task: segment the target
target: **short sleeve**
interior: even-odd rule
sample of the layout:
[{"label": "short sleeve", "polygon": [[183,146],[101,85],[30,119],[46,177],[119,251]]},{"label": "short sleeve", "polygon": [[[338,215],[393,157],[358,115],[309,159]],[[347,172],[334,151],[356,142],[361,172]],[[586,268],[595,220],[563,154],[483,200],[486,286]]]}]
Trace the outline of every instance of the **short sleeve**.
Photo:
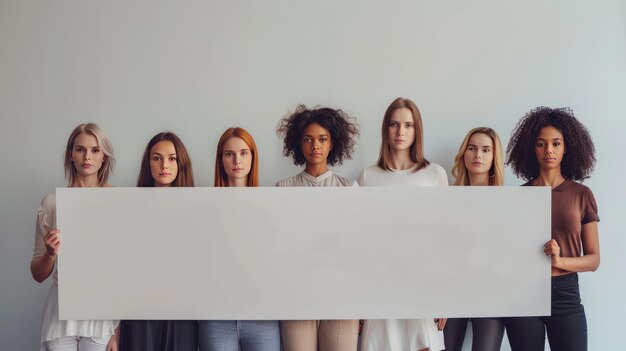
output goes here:
[{"label": "short sleeve", "polygon": [[586,189],[583,200],[583,213],[581,222],[584,224],[592,222],[597,222],[600,220],[598,214],[596,201],[591,189],[587,188]]},{"label": "short sleeve", "polygon": [[442,166],[437,165],[437,186],[449,186],[449,184],[447,174],[445,170]]},{"label": "short sleeve", "polygon": [[35,243],[33,255],[31,262],[44,255],[46,251],[44,237],[50,230],[56,229],[56,203],[55,194],[52,193],[45,196],[42,201],[40,206],[37,211],[35,234]]},{"label": "short sleeve", "polygon": [[365,182],[365,169],[363,169],[360,173],[356,181],[360,186],[364,186]]}]

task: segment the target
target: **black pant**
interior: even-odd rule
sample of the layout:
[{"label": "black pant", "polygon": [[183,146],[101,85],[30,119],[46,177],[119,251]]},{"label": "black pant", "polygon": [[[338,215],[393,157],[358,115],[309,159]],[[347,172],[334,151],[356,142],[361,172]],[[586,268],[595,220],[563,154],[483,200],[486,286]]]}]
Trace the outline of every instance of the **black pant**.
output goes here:
[{"label": "black pant", "polygon": [[551,316],[543,317],[521,317],[505,319],[506,330],[512,351],[531,351],[544,350],[545,336],[547,331],[548,340],[552,351],[587,351],[587,326],[585,313],[580,297],[577,273],[559,276],[552,277],[552,293]]},{"label": "black pant", "polygon": [[[472,328],[473,333],[472,346],[472,351],[499,351],[501,348],[504,330],[504,323],[502,318],[471,318]],[[447,322],[444,331],[444,338],[446,351],[460,351],[462,350],[468,322],[469,318],[450,318]]]}]

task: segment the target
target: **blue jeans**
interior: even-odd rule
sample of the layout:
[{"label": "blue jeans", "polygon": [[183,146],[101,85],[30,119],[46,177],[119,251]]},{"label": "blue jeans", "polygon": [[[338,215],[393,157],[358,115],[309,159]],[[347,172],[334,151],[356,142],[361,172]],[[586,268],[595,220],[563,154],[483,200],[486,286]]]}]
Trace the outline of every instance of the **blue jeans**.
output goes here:
[{"label": "blue jeans", "polygon": [[200,351],[280,351],[280,335],[279,322],[274,320],[270,321],[261,320],[257,321],[199,321],[199,346]]},{"label": "blue jeans", "polygon": [[540,351],[544,349],[546,331],[551,351],[587,351],[587,326],[584,308],[581,302],[578,283],[578,277],[576,273],[552,277],[552,293],[551,316],[540,317],[505,318],[506,330],[512,351]]}]

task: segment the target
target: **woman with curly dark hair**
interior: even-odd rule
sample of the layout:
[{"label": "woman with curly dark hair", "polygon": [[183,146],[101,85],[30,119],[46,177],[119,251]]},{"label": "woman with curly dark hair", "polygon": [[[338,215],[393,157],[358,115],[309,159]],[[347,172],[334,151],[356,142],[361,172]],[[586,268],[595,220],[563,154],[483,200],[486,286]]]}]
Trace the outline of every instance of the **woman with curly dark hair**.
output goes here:
[{"label": "woman with curly dark hair", "polygon": [[588,178],[595,164],[595,151],[591,137],[584,125],[577,120],[570,108],[558,108],[538,107],[527,114],[518,122],[507,148],[507,162],[517,176],[527,180],[526,186],[550,186],[552,190],[552,239],[544,244],[544,254],[550,255],[552,264],[552,298],[551,317],[523,317],[506,319],[506,329],[512,350],[544,350],[546,331],[551,350],[587,350],[587,329],[585,313],[580,297],[577,272],[595,271],[600,263],[600,249],[597,223],[599,219],[596,202],[591,189],[577,182]]},{"label": "woman with curly dark hair", "polygon": [[[277,182],[276,186],[355,186],[355,182],[334,174],[328,169],[328,165],[341,165],[344,159],[351,159],[354,151],[355,139],[359,134],[359,130],[354,120],[342,111],[329,108],[317,108],[309,109],[303,105],[299,105],[295,112],[284,118],[279,122],[277,133],[283,137],[284,144],[283,151],[284,155],[293,158],[294,165],[305,165],[305,170],[294,176]],[[356,351],[358,340],[358,320],[290,320],[281,322],[280,326],[283,351]]]},{"label": "woman with curly dark hair", "polygon": [[[415,103],[409,99],[399,97],[389,105],[384,115],[381,132],[382,138],[378,163],[364,169],[357,180],[360,186],[449,186],[446,171],[439,165],[428,161],[424,156],[423,129],[421,115]],[[435,319],[407,319],[369,320],[365,321],[361,335],[361,351],[393,351],[440,350],[444,349],[444,337],[442,331],[446,323],[445,317]]]}]

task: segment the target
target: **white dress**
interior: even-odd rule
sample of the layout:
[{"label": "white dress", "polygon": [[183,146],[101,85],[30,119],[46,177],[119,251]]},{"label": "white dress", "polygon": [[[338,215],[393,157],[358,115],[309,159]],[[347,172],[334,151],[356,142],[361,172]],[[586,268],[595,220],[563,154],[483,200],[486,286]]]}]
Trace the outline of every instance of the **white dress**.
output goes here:
[{"label": "white dress", "polygon": [[[48,341],[67,336],[94,337],[102,338],[112,336],[114,333],[119,321],[115,320],[59,320],[58,305],[58,276],[56,264],[52,276],[53,282],[43,309],[43,320],[41,336],[41,349],[44,350],[44,343]],[[44,236],[51,230],[56,229],[56,200],[55,193],[50,193],[44,197],[37,212],[36,234],[34,251],[32,261],[44,255],[46,251]]]},{"label": "white dress", "polygon": [[[437,330],[434,319],[395,319],[393,320],[366,320],[361,333],[360,351],[414,351],[426,348],[433,350],[445,350],[443,332]],[[448,186],[447,174],[441,166],[432,163],[426,167],[416,172],[415,169],[387,171],[375,165],[365,168],[358,177],[359,186]]]}]

